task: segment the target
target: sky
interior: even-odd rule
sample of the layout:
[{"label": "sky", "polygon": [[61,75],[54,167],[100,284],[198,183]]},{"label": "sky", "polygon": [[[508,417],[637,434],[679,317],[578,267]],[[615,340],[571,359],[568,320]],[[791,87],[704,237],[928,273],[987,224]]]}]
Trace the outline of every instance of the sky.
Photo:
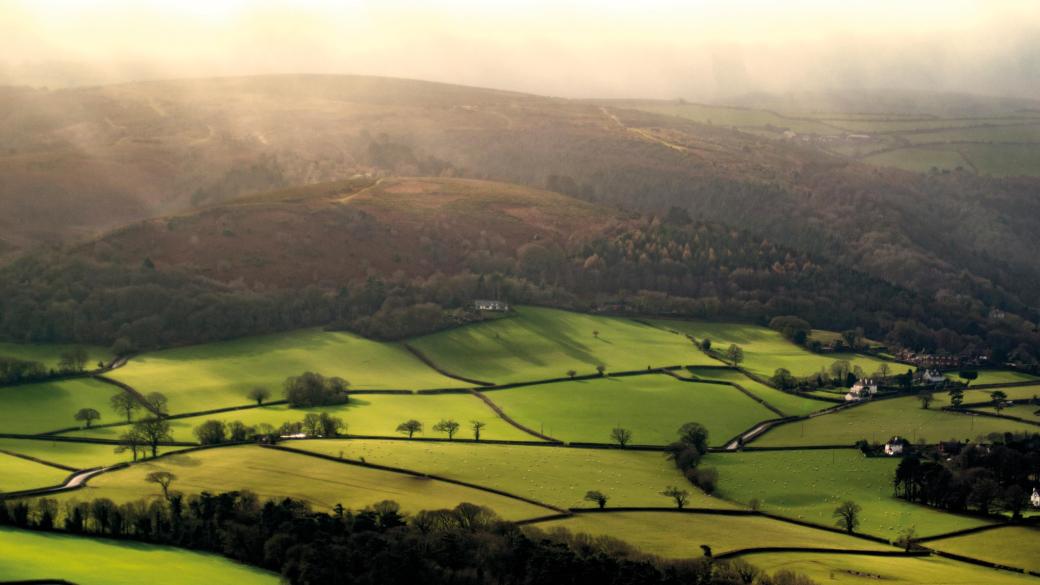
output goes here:
[{"label": "sky", "polygon": [[1040,0],[722,0],[563,1],[461,0],[430,2],[411,0],[88,0],[0,0],[0,83],[51,86],[93,84],[161,78],[284,73],[368,74],[425,79],[569,97],[624,97],[714,99],[746,93],[870,89],[901,89],[1034,97],[1040,95]]}]

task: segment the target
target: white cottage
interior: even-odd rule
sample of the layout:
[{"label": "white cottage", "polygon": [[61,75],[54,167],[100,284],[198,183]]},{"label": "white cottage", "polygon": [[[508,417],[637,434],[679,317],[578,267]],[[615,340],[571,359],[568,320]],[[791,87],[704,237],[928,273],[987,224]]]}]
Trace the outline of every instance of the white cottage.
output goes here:
[{"label": "white cottage", "polygon": [[1032,507],[1036,508],[1040,508],[1040,491],[1036,488],[1034,488],[1031,496],[1030,501]]},{"label": "white cottage", "polygon": [[878,390],[878,385],[876,381],[871,379],[859,380],[853,385],[845,396],[845,401],[852,401],[865,400],[874,396]]},{"label": "white cottage", "polygon": [[905,447],[909,444],[907,440],[897,436],[889,440],[884,446],[884,451],[887,456],[898,456],[903,454]]}]

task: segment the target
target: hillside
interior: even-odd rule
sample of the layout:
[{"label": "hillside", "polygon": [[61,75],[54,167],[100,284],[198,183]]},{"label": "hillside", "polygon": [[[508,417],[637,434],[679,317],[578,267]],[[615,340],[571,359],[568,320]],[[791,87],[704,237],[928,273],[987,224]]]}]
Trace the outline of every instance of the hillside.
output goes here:
[{"label": "hillside", "polygon": [[215,280],[281,288],[311,284],[332,286],[373,275],[390,275],[399,271],[409,277],[456,273],[480,264],[512,259],[517,248],[532,242],[564,244],[569,240],[598,233],[621,215],[559,194],[507,184],[464,179],[358,179],[297,189],[288,189],[242,199],[194,213],[139,222],[85,245],[82,250],[97,260],[136,265],[148,258],[159,268],[180,267]]},{"label": "hillside", "polygon": [[142,83],[55,91],[10,89],[0,92],[0,106],[9,113],[0,123],[0,229],[8,246],[27,247],[57,238],[80,238],[133,221],[217,205],[245,194],[348,178],[357,174],[462,177],[499,180],[565,193],[591,202],[663,215],[673,205],[687,210],[693,218],[740,228],[798,250],[950,302],[965,296],[1031,319],[1040,300],[1040,270],[1031,253],[1040,243],[1040,179],[990,178],[964,171],[924,174],[857,162],[838,152],[665,112],[635,110],[632,104],[562,100],[491,90],[394,79],[341,76],[274,76]]}]

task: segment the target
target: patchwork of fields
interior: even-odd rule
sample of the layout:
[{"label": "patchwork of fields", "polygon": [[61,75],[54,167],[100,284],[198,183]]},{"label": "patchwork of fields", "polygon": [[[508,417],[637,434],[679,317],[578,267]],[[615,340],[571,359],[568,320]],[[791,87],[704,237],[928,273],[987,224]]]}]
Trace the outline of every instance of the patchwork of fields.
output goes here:
[{"label": "patchwork of fields", "polygon": [[707,357],[685,338],[628,319],[585,315],[544,308],[520,307],[516,317],[498,320],[443,332],[417,339],[412,344],[445,370],[471,378],[500,384],[505,383],[566,377],[569,370],[585,375],[596,373],[596,367],[600,365],[610,372],[680,365],[711,365],[718,363]]},{"label": "patchwork of fields", "polygon": [[843,501],[853,500],[863,507],[860,531],[893,540],[905,529],[913,526],[923,537],[987,524],[983,519],[953,515],[893,498],[892,481],[898,460],[890,458],[866,458],[857,449],[827,450],[728,453],[709,455],[703,465],[712,465],[719,470],[719,496],[745,504],[757,498],[763,510],[790,517],[829,526],[833,525],[832,511]]},{"label": "patchwork of fields", "polygon": [[[142,354],[107,374],[141,393],[162,392],[169,398],[171,439],[194,444],[196,426],[211,420],[278,427],[313,413],[328,413],[345,421],[345,438],[282,440],[283,450],[253,445],[224,445],[177,454],[185,446],[161,445],[158,459],[146,459],[90,477],[83,488],[55,494],[59,504],[105,497],[118,503],[161,498],[159,487],[145,479],[153,471],[174,473],[173,490],[186,494],[250,489],[262,499],[295,497],[324,512],[339,504],[356,510],[392,499],[408,514],[470,502],[489,507],[506,520],[534,520],[530,530],[564,530],[619,538],[649,553],[675,558],[699,557],[705,544],[716,553],[775,546],[863,551],[897,551],[886,544],[810,526],[832,526],[835,505],[850,499],[862,505],[860,532],[891,541],[911,526],[919,536],[939,536],[997,520],[951,514],[899,500],[891,494],[897,458],[865,458],[855,449],[803,449],[903,436],[914,442],[983,437],[994,432],[1037,432],[1037,426],[1004,418],[948,413],[948,395],[939,393],[927,411],[911,396],[877,401],[817,416],[835,403],[784,392],[752,377],[768,378],[779,367],[804,376],[845,358],[870,375],[884,362],[870,355],[812,353],[766,328],[742,324],[662,320],[647,322],[522,306],[513,315],[408,341],[432,366],[400,344],[374,342],[350,334],[309,330]],[[130,452],[117,452],[115,441],[132,427],[108,403],[121,387],[84,377],[0,388],[0,492],[61,485],[71,472],[131,462]],[[184,567],[177,583],[214,582],[273,583],[278,577],[214,557],[174,549],[0,529],[0,580],[62,578],[102,584],[139,582],[150,558]],[[854,554],[752,553],[741,557],[768,571],[794,569],[822,582],[951,583],[1027,583],[1036,579],[938,558],[867,557]],[[706,454],[698,468],[717,471],[717,489],[711,496],[688,481],[663,452],[685,422],[700,422],[709,432],[708,444],[718,447],[762,422],[785,416],[806,418],[778,426],[751,440],[748,446],[783,449]],[[284,378],[306,371],[345,378],[354,390],[393,389],[410,391],[402,394],[353,394],[346,405],[310,408],[250,403],[249,390],[262,385],[279,401]],[[1036,532],[1028,527],[1003,527],[973,535],[932,540],[930,547],[1036,571]],[[744,349],[743,373],[700,351],[687,335],[722,349],[734,342]],[[36,356],[49,360],[66,348],[0,344],[0,355]],[[1010,384],[1034,379],[1012,371],[985,371],[974,384]],[[677,514],[665,490],[673,485],[688,491],[687,507],[707,510]],[[81,408],[97,409],[102,426],[88,429],[72,417]],[[100,574],[93,566],[101,555],[120,558],[119,574]],[[651,449],[618,449],[610,433],[617,426],[631,431],[630,444]],[[1011,399],[1032,399],[1040,385],[1001,388]],[[453,442],[432,427],[445,418],[461,423]],[[415,439],[410,440],[396,428],[410,418],[422,423]],[[1030,405],[1003,409],[1002,413],[1039,421]],[[991,389],[966,391],[965,403],[989,402]],[[437,370],[473,380],[518,386],[491,389],[444,375]],[[608,496],[605,513],[585,496],[592,489]],[[587,446],[550,444],[521,426],[566,443],[595,443]],[[580,375],[596,374],[598,365],[609,375],[568,381],[569,369]],[[753,507],[809,526],[745,512]],[[51,575],[47,558],[57,558],[63,575]],[[485,422],[477,443],[470,422]],[[104,351],[91,347],[90,358],[111,359]],[[646,370],[681,365],[672,375]],[[457,392],[429,394],[414,390],[449,388]]]},{"label": "patchwork of fields", "polygon": [[[785,368],[797,376],[806,376],[827,369],[837,360],[848,360],[852,366],[860,366],[867,375],[876,371],[883,361],[872,356],[853,354],[834,353],[823,355],[815,354],[788,341],[777,331],[754,325],[690,321],[654,321],[658,326],[692,336],[698,341],[710,339],[715,350],[723,350],[732,344],[740,345],[744,353],[744,362],[740,365],[755,374],[764,377],[771,377],[778,368]],[[721,365],[720,361],[715,360],[711,365]]]}]

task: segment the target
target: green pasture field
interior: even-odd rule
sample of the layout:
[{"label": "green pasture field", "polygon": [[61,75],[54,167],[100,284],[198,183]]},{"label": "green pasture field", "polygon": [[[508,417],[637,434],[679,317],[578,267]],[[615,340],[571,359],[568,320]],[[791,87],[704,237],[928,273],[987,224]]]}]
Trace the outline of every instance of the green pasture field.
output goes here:
[{"label": "green pasture field", "polygon": [[61,354],[75,348],[82,348],[86,350],[88,357],[86,365],[87,369],[95,369],[99,361],[107,363],[113,359],[113,354],[107,349],[97,346],[66,344],[27,344],[0,342],[0,357],[14,358],[42,363],[48,368],[58,368]]},{"label": "green pasture field", "polygon": [[[817,329],[813,329],[810,334],[809,340],[819,341],[824,344],[832,344],[838,341],[842,341],[841,332]],[[862,339],[861,343],[865,344],[869,347],[874,348],[885,345],[878,341],[870,339]]]},{"label": "green pasture field", "polygon": [[780,410],[787,416],[804,415],[833,406],[832,403],[814,400],[779,390],[756,381],[748,377],[739,371],[730,369],[699,369],[695,368],[692,373],[699,378],[731,382],[739,385]]},{"label": "green pasture field", "polygon": [[[1036,118],[1021,117],[1023,118],[974,118],[914,120],[827,120],[831,124],[845,128],[851,132],[872,134],[877,133],[902,135],[913,142],[916,137],[939,136],[933,141],[958,140],[1000,140],[999,136],[1006,132],[1008,136],[1013,137],[1029,130],[1037,122]],[[1018,141],[1014,137],[1005,140]],[[984,138],[977,136],[989,136]]]},{"label": "green pasture field", "polygon": [[60,485],[69,476],[70,472],[14,456],[0,451],[0,493]]},{"label": "green pasture field", "polygon": [[938,399],[930,409],[922,409],[917,397],[910,396],[892,399],[879,400],[837,412],[779,426],[762,435],[751,444],[757,447],[827,445],[852,445],[861,438],[873,443],[883,443],[896,435],[915,443],[924,440],[931,444],[949,440],[974,440],[994,432],[1033,432],[1035,427],[1014,421],[941,411]]},{"label": "green pasture field", "polygon": [[0,387],[0,429],[7,433],[34,434],[81,426],[81,422],[74,420],[74,414],[82,408],[95,408],[102,418],[94,424],[117,422],[125,419],[111,409],[109,401],[112,396],[123,391],[118,387],[88,378],[75,378],[56,381]]},{"label": "green pasture field", "polygon": [[806,553],[766,553],[744,555],[740,557],[770,574],[783,570],[802,574],[820,584],[835,585],[860,585],[882,583],[886,585],[1036,585],[1038,578],[981,567],[934,556],[924,558],[904,557],[878,557],[854,555]]},{"label": "green pasture field", "polygon": [[535,430],[564,441],[609,443],[612,429],[619,425],[632,431],[632,444],[665,445],[677,439],[677,429],[686,422],[699,422],[709,429],[711,445],[720,445],[760,421],[775,418],[776,414],[732,387],[723,385],[683,382],[662,374],[561,382],[485,393],[513,419]]},{"label": "green pasture field", "polygon": [[709,545],[714,554],[747,548],[782,546],[866,550],[892,550],[888,546],[859,538],[797,525],[760,516],[727,516],[703,514],[658,512],[619,512],[608,513],[580,514],[570,518],[539,523],[533,526],[546,531],[564,527],[573,533],[611,536],[625,541],[645,552],[671,558],[691,558],[704,556],[700,545]]},{"label": "green pasture field", "polygon": [[[86,469],[107,466],[126,461],[132,461],[132,454],[128,452],[119,454],[114,452],[114,445],[49,440],[45,438],[33,438],[31,439],[0,439],[0,449],[79,469]],[[162,451],[177,450],[172,447],[165,447]]]},{"label": "green pasture field", "polygon": [[[1040,392],[1040,378],[1024,373],[1011,370],[978,370],[978,379],[970,381],[970,385],[997,384],[1026,382],[1035,381],[1038,385],[1036,390]],[[954,372],[948,372],[948,377],[957,381],[964,381]]]},{"label": "green pasture field", "polygon": [[1007,176],[1035,176],[1040,175],[1040,147],[1035,144],[1016,145],[988,144],[962,144],[955,147],[972,161],[980,174],[1002,177]]},{"label": "green pasture field", "polygon": [[967,168],[969,165],[965,158],[955,150],[936,147],[908,147],[876,153],[863,157],[863,161],[874,165],[894,167],[915,172],[928,172],[934,168],[941,170],[952,170],[959,167]]},{"label": "green pasture field", "polygon": [[1040,528],[1024,526],[1009,526],[979,533],[927,542],[926,546],[930,548],[1036,572],[1040,572]]},{"label": "green pasture field", "polygon": [[[1016,405],[1011,407],[1005,407],[998,413],[995,407],[973,407],[971,410],[1011,416],[1040,423],[1040,405]],[[1040,433],[1040,428],[1034,428],[1032,432]]]},{"label": "green pasture field", "polygon": [[172,455],[94,477],[84,489],[62,494],[58,498],[85,500],[107,497],[118,503],[145,498],[161,497],[158,486],[144,481],[148,473],[161,470],[174,473],[177,477],[172,489],[188,494],[242,490],[252,490],[263,500],[291,497],[306,501],[317,511],[329,512],[337,503],[352,509],[360,509],[383,500],[395,500],[407,512],[451,508],[464,501],[493,508],[503,518],[516,520],[544,515],[551,510],[502,496],[444,482],[346,464],[254,446],[232,446]]},{"label": "green pasture field", "polygon": [[892,482],[899,458],[866,458],[857,449],[773,451],[709,454],[700,465],[715,467],[719,474],[717,493],[721,497],[744,504],[758,498],[763,511],[834,527],[833,511],[842,501],[856,501],[862,508],[860,532],[894,540],[904,528],[915,527],[919,536],[934,535],[987,524],[986,520],[951,514],[904,501],[893,496]]},{"label": "green pasture field", "polygon": [[[777,368],[785,368],[797,376],[809,375],[829,367],[835,361],[845,359],[861,367],[868,374],[875,372],[884,361],[867,355],[837,353],[822,355],[810,352],[786,340],[779,332],[763,327],[747,324],[662,320],[654,322],[662,327],[679,331],[694,336],[699,342],[705,338],[711,339],[713,350],[724,351],[731,344],[737,344],[743,348],[745,359],[741,366],[760,376],[771,377]],[[720,361],[714,360],[711,365],[720,365]]]},{"label": "green pasture field", "polygon": [[489,382],[503,383],[564,377],[571,368],[580,374],[595,374],[597,365],[605,366],[608,372],[641,369],[651,366],[694,365],[715,363],[683,337],[626,319],[588,315],[544,308],[518,307],[514,317],[471,325],[422,337],[410,342],[438,365],[451,373]]},{"label": "green pasture field", "polygon": [[[970,387],[965,390],[963,404],[969,404],[987,402],[992,402],[991,393],[998,391],[1003,392],[1009,400],[1027,400],[1036,397],[1040,398],[1040,385],[1031,385],[1027,386],[1003,387],[992,388],[974,389]],[[934,396],[936,400],[935,404],[942,406],[950,406],[948,392],[935,392]]]},{"label": "green pasture field", "polygon": [[374,342],[349,333],[307,329],[293,332],[165,350],[134,357],[127,365],[112,372],[111,376],[144,393],[158,391],[168,396],[170,413],[183,413],[251,404],[247,392],[258,385],[269,388],[273,399],[281,399],[285,378],[313,370],[326,376],[339,376],[348,381],[353,389],[404,389],[462,387],[468,384],[442,376],[428,367],[398,344]]},{"label": "green pasture field", "polygon": [[[170,420],[172,433],[176,441],[195,441],[194,428],[207,420],[240,421],[249,426],[265,423],[278,427],[284,422],[299,422],[310,412],[318,413],[325,412],[343,419],[347,426],[346,434],[385,436],[402,436],[395,430],[400,423],[413,418],[424,424],[424,432],[415,436],[448,438],[432,428],[441,419],[454,419],[462,425],[456,438],[473,438],[470,421],[478,420],[488,424],[481,432],[481,439],[540,441],[537,437],[519,430],[502,419],[480,399],[468,393],[457,394],[361,395],[351,396],[349,404],[325,407],[293,409],[285,405],[273,405]],[[126,426],[76,431],[69,435],[74,436],[115,439],[127,430]]]},{"label": "green pasture field", "polygon": [[[982,142],[1005,143],[1040,143],[1040,126],[1035,118],[1028,124],[1024,124],[989,126],[978,126],[979,122],[974,122],[975,127],[965,127],[944,129],[931,132],[906,134],[905,138],[914,144],[941,142]],[[1002,124],[1009,124],[1005,120]]]},{"label": "green pasture field", "polygon": [[[367,440],[302,440],[287,442],[287,446],[330,455],[423,472],[502,490],[559,507],[595,507],[594,503],[584,501],[583,497],[588,490],[598,490],[611,497],[608,506],[668,506],[668,501],[658,493],[670,485],[686,485],[686,481],[670,461],[659,452],[482,444],[411,442]],[[707,495],[691,486],[689,507],[734,508],[729,502]]]},{"label": "green pasture field", "polygon": [[743,127],[760,127],[768,125],[801,133],[810,133],[828,135],[845,133],[842,129],[823,122],[788,117],[766,110],[697,104],[659,101],[640,101],[638,102],[621,102],[617,106],[659,114],[670,115],[712,125]]},{"label": "green pasture field", "polygon": [[144,582],[153,585],[208,585],[216,583],[233,583],[239,585],[278,585],[281,579],[276,574],[237,563],[219,556],[169,547],[105,539],[72,536],[55,533],[25,531],[0,527],[0,582],[61,579],[77,583],[95,585],[139,585]]}]

